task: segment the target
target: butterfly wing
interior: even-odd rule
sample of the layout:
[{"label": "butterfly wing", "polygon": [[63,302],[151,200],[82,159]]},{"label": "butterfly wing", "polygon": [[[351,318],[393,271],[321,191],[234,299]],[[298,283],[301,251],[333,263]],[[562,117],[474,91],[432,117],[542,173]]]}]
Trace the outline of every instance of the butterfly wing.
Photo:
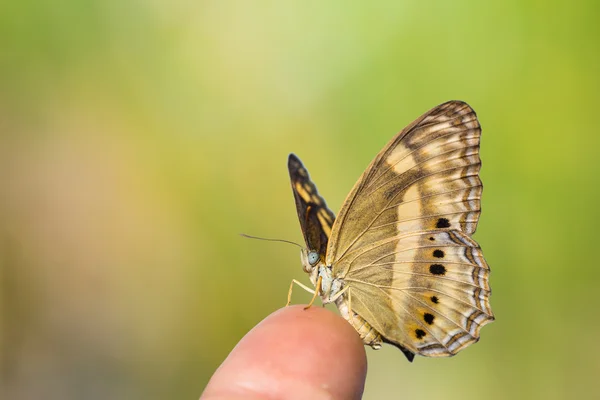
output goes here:
[{"label": "butterfly wing", "polygon": [[432,109],[419,118],[392,139],[377,156],[359,179],[346,200],[334,224],[327,251],[326,264],[332,266],[334,275],[349,285],[352,309],[374,327],[389,342],[419,354],[429,356],[449,356],[478,340],[480,328],[494,319],[489,303],[490,288],[488,282],[489,269],[478,245],[470,236],[475,232],[479,216],[482,185],[478,175],[481,164],[479,156],[480,126],[474,111],[464,102],[450,101]]},{"label": "butterfly wing", "polygon": [[335,217],[332,211],[328,209],[325,201],[319,194],[306,169],[296,155],[290,154],[288,160],[288,166],[293,194],[295,199],[299,220],[306,244],[309,250],[315,251],[324,258],[328,240]]}]

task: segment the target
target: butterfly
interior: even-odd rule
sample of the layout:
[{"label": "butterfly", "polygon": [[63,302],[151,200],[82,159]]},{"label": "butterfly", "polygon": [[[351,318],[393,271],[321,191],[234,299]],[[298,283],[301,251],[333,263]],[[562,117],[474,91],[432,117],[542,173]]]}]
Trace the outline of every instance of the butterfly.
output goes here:
[{"label": "butterfly", "polygon": [[289,305],[294,283],[314,294],[310,307],[318,294],[324,303],[335,303],[341,314],[356,330],[365,344],[377,350],[384,343],[395,344],[411,362],[416,354],[431,357],[451,356],[478,340],[481,327],[495,320],[489,302],[491,291],[488,281],[490,269],[484,258],[480,247],[471,237],[476,229],[480,213],[481,183],[479,150],[481,129],[476,114],[469,105],[461,101],[449,101],[428,111],[395,136],[379,153],[363,173],[345,200],[337,218],[326,204],[299,158],[289,154],[288,167],[300,225],[307,246],[301,253],[302,264],[315,290],[293,279],[288,294]]}]

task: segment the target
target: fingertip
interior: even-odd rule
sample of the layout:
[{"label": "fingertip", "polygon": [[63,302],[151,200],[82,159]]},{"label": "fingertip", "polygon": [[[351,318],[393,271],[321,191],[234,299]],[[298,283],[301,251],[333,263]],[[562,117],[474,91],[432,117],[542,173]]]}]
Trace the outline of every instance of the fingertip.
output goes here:
[{"label": "fingertip", "polygon": [[278,310],[266,318],[248,333],[238,344],[213,376],[204,393],[202,399],[215,398],[231,398],[266,397],[291,399],[296,398],[324,398],[345,399],[360,398],[363,391],[367,367],[365,350],[361,340],[349,323],[339,316],[323,308],[315,307],[305,310],[303,306],[293,306]]}]

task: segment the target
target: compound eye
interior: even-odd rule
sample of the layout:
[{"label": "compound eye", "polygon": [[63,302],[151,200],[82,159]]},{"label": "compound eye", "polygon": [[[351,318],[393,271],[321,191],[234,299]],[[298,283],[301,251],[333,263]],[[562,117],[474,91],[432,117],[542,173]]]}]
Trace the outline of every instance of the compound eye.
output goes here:
[{"label": "compound eye", "polygon": [[318,253],[314,251],[310,251],[308,254],[308,262],[313,266],[318,262],[320,258]]}]

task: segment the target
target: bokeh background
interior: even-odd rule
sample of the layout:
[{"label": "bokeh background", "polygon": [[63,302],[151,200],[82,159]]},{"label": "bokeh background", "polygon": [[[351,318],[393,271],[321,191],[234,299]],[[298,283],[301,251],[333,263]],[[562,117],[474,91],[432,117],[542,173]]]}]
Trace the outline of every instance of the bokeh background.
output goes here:
[{"label": "bokeh background", "polygon": [[[132,399],[197,398],[215,369],[246,331],[284,303],[291,278],[306,281],[295,246],[241,239],[238,232],[302,241],[285,163],[289,152],[300,155],[332,209],[336,212],[358,176],[389,138],[429,108],[451,99],[464,99],[476,109],[483,127],[482,149],[483,213],[476,236],[492,268],[493,306],[498,320],[482,330],[482,340],[452,359],[416,359],[412,365],[393,347],[368,352],[369,372],[364,398],[459,399],[599,398],[600,362],[600,268],[597,243],[599,179],[600,6],[594,1],[415,2],[392,1],[361,4],[349,2],[203,1],[6,1],[0,7],[0,397],[4,399]],[[296,290],[296,303],[307,302],[309,295]]]}]

